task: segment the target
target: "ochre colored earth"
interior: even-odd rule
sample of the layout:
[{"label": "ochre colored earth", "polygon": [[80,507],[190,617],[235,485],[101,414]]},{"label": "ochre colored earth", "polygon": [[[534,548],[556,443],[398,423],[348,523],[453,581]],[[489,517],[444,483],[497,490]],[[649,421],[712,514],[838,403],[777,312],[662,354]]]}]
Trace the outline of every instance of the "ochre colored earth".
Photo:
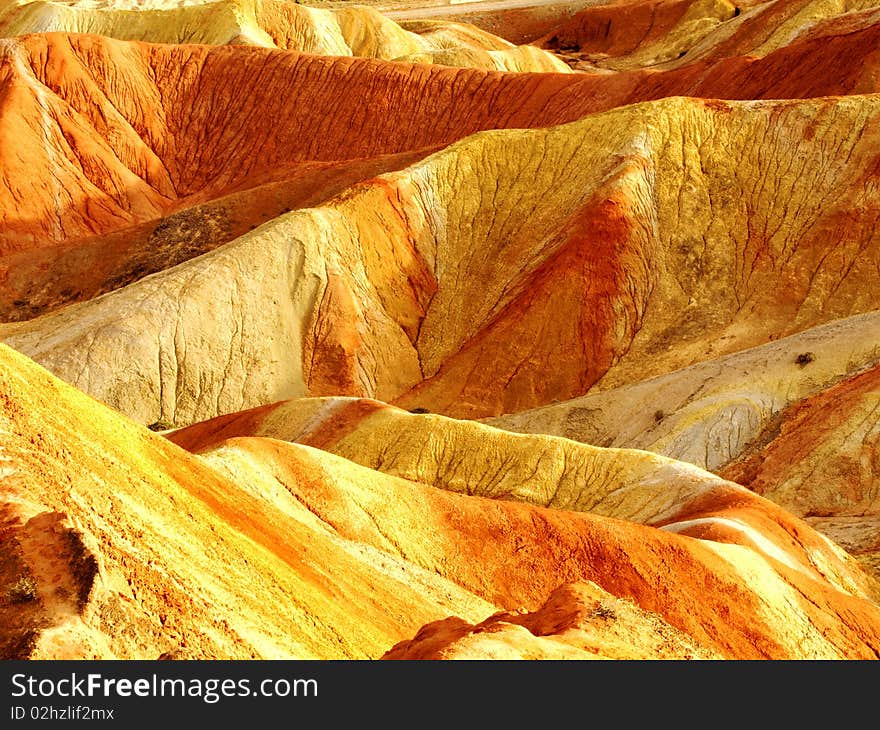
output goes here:
[{"label": "ochre colored earth", "polygon": [[0,2],[0,658],[772,659],[873,659],[880,656],[880,238],[880,14],[869,2],[815,0],[624,0],[602,3],[490,4],[485,11],[422,7],[311,6],[277,0]]}]

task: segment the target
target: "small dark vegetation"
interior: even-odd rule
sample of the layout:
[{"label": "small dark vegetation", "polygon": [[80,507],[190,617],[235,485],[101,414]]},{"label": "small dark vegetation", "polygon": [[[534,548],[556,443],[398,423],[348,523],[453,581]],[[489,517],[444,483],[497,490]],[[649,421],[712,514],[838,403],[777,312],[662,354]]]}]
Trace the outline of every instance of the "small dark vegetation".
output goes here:
[{"label": "small dark vegetation", "polygon": [[408,410],[410,413],[419,414],[426,414],[431,412],[427,409],[422,407],[416,407]]},{"label": "small dark vegetation", "polygon": [[655,422],[659,423],[664,419],[666,414],[662,409],[659,409],[654,412],[653,418],[654,417]]},{"label": "small dark vegetation", "polygon": [[815,360],[815,355],[811,352],[806,352],[798,355],[795,360],[796,364],[803,367]]},{"label": "small dark vegetation", "polygon": [[23,575],[18,580],[7,592],[7,596],[11,602],[20,604],[30,602],[36,600],[37,596],[37,585],[33,578],[29,575]]},{"label": "small dark vegetation", "polygon": [[174,428],[174,424],[166,420],[161,419],[147,426],[151,431],[159,431],[168,430]]},{"label": "small dark vegetation", "polygon": [[166,651],[160,654],[157,659],[165,661],[169,660],[174,661],[187,660],[191,658],[185,649],[181,648],[175,648],[168,651]]},{"label": "small dark vegetation", "polygon": [[590,618],[598,618],[606,620],[612,620],[616,619],[618,615],[616,609],[610,602],[602,601],[597,604],[590,612]]},{"label": "small dark vegetation", "polygon": [[556,50],[566,52],[576,52],[580,51],[580,44],[576,39],[570,38],[561,38],[557,35],[554,35],[546,42],[545,47],[552,50]]}]

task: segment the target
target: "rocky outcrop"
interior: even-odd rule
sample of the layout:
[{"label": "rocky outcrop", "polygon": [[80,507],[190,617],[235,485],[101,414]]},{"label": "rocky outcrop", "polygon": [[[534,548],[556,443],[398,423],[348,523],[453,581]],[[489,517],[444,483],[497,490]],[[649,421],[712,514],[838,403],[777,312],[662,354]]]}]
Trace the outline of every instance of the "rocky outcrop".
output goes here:
[{"label": "rocky outcrop", "polygon": [[[459,493],[528,503],[560,510],[583,512],[689,533],[725,535],[716,539],[751,545],[777,559],[795,548],[803,565],[811,565],[830,581],[850,581],[844,577],[853,561],[823,538],[793,548],[805,535],[784,510],[744,489],[685,463],[635,450],[602,449],[548,436],[511,434],[471,422],[424,414],[411,414],[377,402],[354,399],[310,399],[285,402],[223,417],[171,433],[169,438],[190,450],[202,450],[233,437],[255,436],[294,441],[337,454],[361,465],[397,477]],[[830,567],[842,560],[841,568]]]},{"label": "rocky outcrop", "polygon": [[878,526],[875,491],[877,363],[880,358],[880,334],[876,312],[841,320],[765,345],[634,384],[488,421],[491,425],[524,433],[553,434],[598,445],[647,449],[708,468],[759,493],[801,517],[855,555],[877,576]]},{"label": "rocky outcrop", "polygon": [[169,212],[163,217],[107,233],[13,252],[0,258],[0,276],[4,285],[0,293],[0,321],[24,321],[68,304],[92,299],[215,249],[294,209],[317,205],[361,180],[402,167],[428,154],[431,149],[416,151],[341,162],[298,163],[281,167],[269,175],[268,182],[259,177],[247,181],[245,189]]},{"label": "rocky outcrop", "polygon": [[[4,542],[0,609],[5,617],[0,632],[4,658],[156,658],[167,652],[186,658],[360,658],[377,656],[423,624],[453,613],[479,621],[495,608],[445,579],[359,541],[342,538],[267,473],[263,481],[243,482],[224,474],[226,460],[192,457],[160,437],[68,387],[4,347],[0,372],[0,485]],[[321,473],[320,456],[289,448],[288,468],[298,470],[300,484],[310,469]]]},{"label": "rocky outcrop", "polygon": [[[134,44],[93,36],[48,35],[0,40],[0,85],[4,98],[0,133],[20,141],[15,150],[5,148],[1,161],[7,173],[0,191],[3,229],[0,254],[110,232],[283,176],[293,165],[349,161],[428,148],[449,143],[480,129],[498,126],[531,126],[552,120],[540,107],[560,82],[553,81],[532,103],[522,105],[522,97],[537,81],[526,76],[494,77],[500,93],[473,106],[475,92],[487,77],[476,71],[461,78],[455,68],[390,64],[367,59],[327,58],[261,48],[153,45]],[[440,108],[423,106],[420,95],[438,96]],[[323,112],[329,107],[336,111],[329,119]],[[578,114],[562,112],[566,121]]]},{"label": "rocky outcrop", "polygon": [[[192,47],[144,46],[91,38],[54,35],[4,41],[0,73],[3,80],[4,110],[0,125],[26,157],[8,151],[1,161],[8,174],[0,184],[3,224],[0,234],[0,317],[6,321],[25,320],[72,302],[83,301],[210,250],[293,208],[315,205],[356,182],[401,167],[467,134],[486,128],[547,126],[634,101],[678,94],[735,98],[798,97],[875,91],[876,25],[864,21],[858,30],[798,41],[762,59],[738,58],[696,63],[664,73],[638,71],[608,75],[547,75],[493,74],[429,66],[365,65],[340,57],[328,63],[291,55],[265,57],[262,48],[230,46],[217,53]],[[226,89],[239,85],[247,104],[226,105]],[[337,124],[327,127],[315,110],[332,104]],[[161,115],[138,113],[135,100],[143,95]],[[187,136],[192,127],[205,128],[204,144]],[[348,129],[372,129],[355,141]],[[389,103],[400,112],[397,117],[385,113]],[[431,106],[419,103],[422,93],[432,100]]]},{"label": "rocky outcrop", "polygon": [[[862,31],[793,44],[763,59],[731,58],[661,73],[641,71],[611,75],[501,74],[434,66],[391,64],[365,59],[312,57],[239,45],[219,48],[135,44],[95,37],[53,34],[0,41],[0,85],[4,100],[0,131],[17,142],[25,157],[6,150],[0,160],[7,175],[0,186],[2,220],[0,255],[106,234],[278,178],[299,175],[291,166],[345,161],[436,148],[483,129],[543,127],[573,121],[588,114],[639,101],[675,95],[738,98],[796,98],[876,91],[875,36],[880,26],[872,25]],[[138,106],[140,98],[159,113],[147,114]],[[236,88],[236,99],[227,100],[229,88]],[[193,127],[204,130],[202,135],[188,134]],[[318,112],[332,107],[330,119]]]},{"label": "rocky outcrop", "polygon": [[739,8],[726,0],[643,0],[634,2],[616,2],[599,4],[585,8],[535,42],[536,45],[556,50],[593,63],[599,67],[618,70],[656,65],[683,57],[696,42],[739,14]]}]

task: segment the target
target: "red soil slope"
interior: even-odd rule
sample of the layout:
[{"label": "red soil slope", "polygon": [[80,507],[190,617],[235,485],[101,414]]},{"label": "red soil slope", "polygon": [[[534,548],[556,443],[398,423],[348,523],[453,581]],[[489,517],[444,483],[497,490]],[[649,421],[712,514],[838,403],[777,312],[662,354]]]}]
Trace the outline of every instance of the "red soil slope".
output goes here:
[{"label": "red soil slope", "polygon": [[730,58],[719,65],[700,65],[666,73],[636,72],[609,77],[497,73],[346,58],[325,58],[257,48],[149,45],[89,36],[44,35],[4,41],[0,58],[0,134],[19,143],[0,152],[4,176],[0,190],[3,231],[0,253],[113,231],[250,185],[282,166],[312,161],[335,162],[444,145],[484,128],[551,126],[622,104],[673,95],[738,98],[794,98],[874,91],[878,25],[855,33],[798,44],[762,60]]}]

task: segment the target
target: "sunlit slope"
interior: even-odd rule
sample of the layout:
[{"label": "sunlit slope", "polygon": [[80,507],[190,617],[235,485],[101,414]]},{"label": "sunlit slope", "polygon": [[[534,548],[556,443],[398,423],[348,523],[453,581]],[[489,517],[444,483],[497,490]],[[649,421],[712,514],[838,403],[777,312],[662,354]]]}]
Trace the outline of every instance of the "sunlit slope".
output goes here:
[{"label": "sunlit slope", "polygon": [[[786,549],[768,556],[766,544],[735,544],[738,530],[702,528],[701,540],[674,533],[694,529],[683,523],[661,530],[611,519],[459,494],[377,472],[325,452],[266,438],[229,438],[191,455],[77,392],[6,348],[1,348],[3,532],[10,548],[3,566],[2,655],[33,658],[278,657],[375,657],[417,633],[417,627],[454,616],[473,625],[500,611],[538,611],[564,583],[591,583],[630,606],[624,620],[641,630],[626,652],[641,659],[677,652],[732,657],[870,657],[880,646],[880,612],[864,595],[864,575],[801,522],[777,522],[769,543]],[[612,632],[605,647],[600,636],[580,644],[592,653],[613,658],[621,655],[620,636]],[[718,479],[710,501],[716,509],[745,491]],[[526,651],[538,639],[530,631],[512,649]],[[656,491],[664,490],[664,476],[658,472]],[[584,594],[575,585],[561,596]]]},{"label": "sunlit slope", "polygon": [[475,27],[460,23],[432,23],[416,33],[404,29],[372,8],[364,6],[323,9],[277,0],[219,0],[212,2],[141,8],[95,7],[93,3],[74,3],[32,2],[13,7],[0,16],[0,36],[10,37],[37,33],[54,32],[94,34],[124,40],[174,44],[240,44],[293,50],[311,54],[333,56],[357,56],[393,60],[418,55],[421,61],[494,70],[569,72],[569,66],[551,54],[534,46],[520,47]]},{"label": "sunlit slope", "polygon": [[876,576],[880,549],[880,522],[877,501],[877,364],[880,359],[880,317],[874,312],[830,323],[781,340],[634,384],[488,421],[495,426],[520,432],[554,434],[598,445],[643,448],[705,467],[743,484],[803,518],[857,556]]},{"label": "sunlit slope", "polygon": [[721,655],[701,647],[686,634],[669,625],[656,613],[639,608],[633,601],[620,599],[604,591],[591,581],[561,585],[537,611],[499,612],[477,625],[470,624],[458,617],[452,617],[424,626],[413,639],[400,642],[381,658],[390,660],[465,659],[536,660],[643,659],[647,657],[659,659],[720,659]]},{"label": "sunlit slope", "polygon": [[704,58],[720,58],[732,55],[746,55],[762,57],[794,42],[852,34],[871,26],[877,26],[876,6],[868,0],[776,0],[770,3],[760,3],[745,9],[740,16],[710,33],[691,49],[685,59],[690,60]]},{"label": "sunlit slope", "polygon": [[378,471],[455,492],[600,515],[684,532],[709,525],[719,528],[724,541],[750,545],[772,557],[791,563],[796,560],[840,586],[869,585],[848,575],[854,561],[819,536],[807,537],[790,514],[747,490],[687,464],[637,450],[602,449],[548,436],[513,434],[475,423],[422,414],[411,414],[374,401],[351,399],[305,399],[285,402],[219,418],[173,432],[168,438],[194,451],[240,436],[260,436],[301,443],[326,450]]},{"label": "sunlit slope", "polygon": [[[319,57],[262,48],[154,45],[117,41],[100,37],[51,34],[0,41],[0,135],[18,142],[0,151],[4,175],[0,189],[3,253],[108,233],[235,190],[255,179],[262,180],[282,166],[313,162],[336,162],[416,150],[451,142],[486,127],[531,126],[575,119],[579,109],[544,108],[568,75],[496,75],[437,66],[385,63],[377,60]],[[487,80],[495,92],[476,94]],[[535,99],[522,103],[539,86]]]},{"label": "sunlit slope", "polygon": [[582,9],[536,41],[536,45],[580,56],[599,67],[617,70],[655,65],[682,57],[694,44],[739,14],[736,5],[725,0],[627,0],[600,4]]},{"label": "sunlit slope", "polygon": [[[309,657],[365,657],[379,654],[423,621],[440,619],[452,612],[483,618],[491,607],[436,575],[427,575],[393,556],[341,538],[274,482],[232,481],[210,463],[192,456],[56,380],[4,347],[0,372],[2,453],[0,476],[4,536],[2,649],[4,657],[63,658],[156,658],[165,651],[188,658]],[[291,450],[290,468],[314,469],[312,456]]]},{"label": "sunlit slope", "polygon": [[161,419],[181,424],[290,396],[339,394],[373,397],[456,416],[479,417],[508,413],[630,383],[786,336],[840,317],[877,308],[877,190],[873,181],[880,106],[874,96],[792,102],[713,102],[675,98],[616,110],[564,126],[532,130],[490,131],[466,139],[414,165],[355,187],[320,207],[289,213],[204,256],[100,298],[3,330],[4,339],[66,380],[147,424]]},{"label": "sunlit slope", "polygon": [[558,10],[557,29],[537,45],[516,46],[476,26],[428,20],[395,21],[356,5],[319,9],[277,0],[75,0],[53,3],[0,0],[0,658],[855,659],[880,657],[880,512],[877,505],[880,372],[878,149],[880,145],[880,10],[858,0],[636,0]]},{"label": "sunlit slope", "polygon": [[[205,449],[250,434],[297,441],[328,450],[385,473],[463,494],[544,505],[570,510],[662,526],[663,532],[686,534],[727,545],[716,547],[733,563],[745,569],[743,546],[757,551],[767,560],[780,562],[800,575],[819,575],[835,585],[870,589],[871,582],[859,577],[852,558],[775,505],[739,487],[693,467],[638,451],[598,449],[551,437],[514,435],[476,424],[429,415],[409,414],[373,401],[350,399],[316,399],[287,402],[221,418],[169,434],[171,439],[193,450]],[[462,622],[443,622],[441,634],[452,625],[454,633],[467,628]],[[669,616],[665,611],[639,601],[642,607]],[[511,539],[519,541],[517,528],[510,526]],[[540,570],[530,580],[542,580]],[[589,622],[580,628],[589,633]],[[643,619],[629,615],[637,624]]]},{"label": "sunlit slope", "polygon": [[0,321],[22,321],[74,302],[87,300],[183,262],[221,246],[264,223],[297,208],[319,204],[355,183],[382,173],[406,166],[430,153],[431,148],[363,159],[283,165],[263,176],[247,179],[243,189],[219,195],[213,199],[170,210],[162,217],[110,232],[16,251],[0,257]]}]

